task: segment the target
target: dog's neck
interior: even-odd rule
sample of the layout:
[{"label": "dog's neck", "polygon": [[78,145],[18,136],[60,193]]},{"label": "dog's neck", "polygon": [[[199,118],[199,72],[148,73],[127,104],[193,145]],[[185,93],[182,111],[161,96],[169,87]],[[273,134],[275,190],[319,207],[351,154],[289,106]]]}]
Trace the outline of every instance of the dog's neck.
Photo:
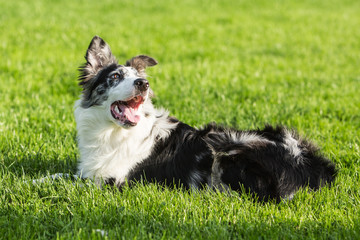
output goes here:
[{"label": "dog's neck", "polygon": [[109,178],[115,178],[118,183],[124,181],[127,174],[134,166],[149,156],[157,140],[168,137],[172,129],[176,128],[176,124],[168,120],[168,113],[162,109],[159,110],[154,108],[150,101],[143,106],[144,115],[135,127],[123,128],[110,121],[103,113],[101,107],[82,108],[79,101],[75,106],[75,116],[77,125],[78,139],[78,144],[80,152],[80,157],[78,167],[79,174],[87,178],[94,178],[98,180]]}]

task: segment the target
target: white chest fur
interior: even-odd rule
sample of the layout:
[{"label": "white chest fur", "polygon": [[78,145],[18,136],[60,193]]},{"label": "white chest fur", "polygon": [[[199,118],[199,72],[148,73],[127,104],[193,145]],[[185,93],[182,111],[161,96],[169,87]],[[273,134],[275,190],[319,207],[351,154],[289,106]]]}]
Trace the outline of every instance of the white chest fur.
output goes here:
[{"label": "white chest fur", "polygon": [[89,178],[95,178],[96,182],[101,182],[101,179],[112,178],[116,178],[116,183],[120,183],[124,181],[129,171],[135,166],[150,155],[157,138],[167,137],[171,129],[177,125],[167,122],[168,113],[163,110],[156,110],[150,105],[151,110],[153,114],[143,118],[138,122],[137,126],[126,129],[116,125],[103,115],[102,106],[94,107],[85,109],[76,104],[75,117],[77,125],[78,137],[78,145],[80,153],[80,157],[78,165],[78,172],[82,177]]}]

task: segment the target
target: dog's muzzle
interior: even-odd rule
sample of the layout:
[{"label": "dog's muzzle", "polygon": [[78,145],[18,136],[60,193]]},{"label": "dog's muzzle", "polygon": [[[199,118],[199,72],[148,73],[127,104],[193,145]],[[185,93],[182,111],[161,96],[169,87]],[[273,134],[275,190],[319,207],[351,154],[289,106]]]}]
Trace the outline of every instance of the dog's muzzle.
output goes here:
[{"label": "dog's muzzle", "polygon": [[141,78],[137,79],[134,82],[134,84],[135,88],[141,92],[143,92],[147,90],[148,90],[149,86],[149,82],[145,79]]},{"label": "dog's muzzle", "polygon": [[119,100],[112,103],[110,109],[111,114],[114,119],[123,126],[136,126],[140,120],[141,116],[138,112],[139,107],[143,104],[145,100],[147,95],[147,91],[149,88],[149,82],[145,79],[139,78],[135,80],[133,84],[135,89],[134,95],[130,98],[125,100]]}]

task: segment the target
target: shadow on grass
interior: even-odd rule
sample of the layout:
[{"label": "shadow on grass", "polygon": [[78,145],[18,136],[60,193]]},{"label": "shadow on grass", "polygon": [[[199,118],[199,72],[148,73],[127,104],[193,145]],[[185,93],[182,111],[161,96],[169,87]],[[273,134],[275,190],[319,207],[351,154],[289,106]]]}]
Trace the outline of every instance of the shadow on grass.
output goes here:
[{"label": "shadow on grass", "polygon": [[46,154],[37,153],[35,154],[29,154],[22,157],[18,159],[12,159],[5,157],[3,166],[7,169],[8,173],[9,172],[16,176],[20,176],[25,175],[32,177],[36,177],[48,174],[61,173],[76,173],[76,167],[77,157],[74,153],[74,156],[56,157],[52,156],[50,159]]}]

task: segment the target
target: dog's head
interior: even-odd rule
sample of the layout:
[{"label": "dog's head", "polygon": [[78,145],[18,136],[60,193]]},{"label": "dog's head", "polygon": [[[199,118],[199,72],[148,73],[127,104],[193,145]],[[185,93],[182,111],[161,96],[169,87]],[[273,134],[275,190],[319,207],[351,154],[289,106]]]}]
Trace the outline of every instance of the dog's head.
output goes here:
[{"label": "dog's head", "polygon": [[157,64],[156,60],[150,57],[143,55],[136,56],[129,60],[123,65],[119,65],[116,59],[113,55],[108,44],[104,40],[97,36],[92,39],[87,51],[85,58],[87,62],[84,66],[80,67],[81,74],[79,78],[80,84],[83,88],[83,94],[81,102],[81,107],[85,108],[98,107],[106,112],[110,120],[123,127],[129,127],[134,126],[139,122],[142,115],[140,111],[144,103],[149,97],[150,90],[149,83],[146,79],[145,68],[149,66],[153,66]]}]

